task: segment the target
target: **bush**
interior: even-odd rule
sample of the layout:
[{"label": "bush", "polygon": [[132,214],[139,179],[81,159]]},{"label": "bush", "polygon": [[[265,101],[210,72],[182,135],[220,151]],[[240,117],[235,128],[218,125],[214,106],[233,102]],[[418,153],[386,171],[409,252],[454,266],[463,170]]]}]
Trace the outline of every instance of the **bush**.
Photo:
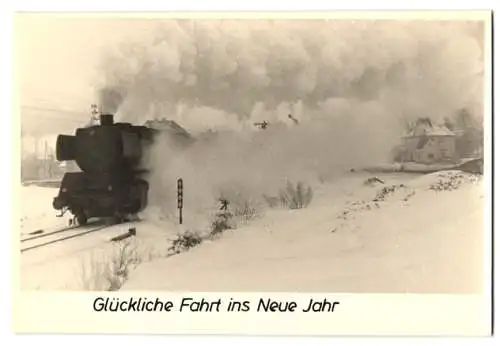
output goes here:
[{"label": "bush", "polygon": [[131,246],[131,242],[125,242],[118,247],[111,259],[110,269],[107,273],[107,280],[110,284],[108,290],[111,291],[115,291],[119,289],[128,278],[130,271],[131,267],[134,267],[140,264],[141,260],[140,256],[136,248]]},{"label": "bush", "polygon": [[280,190],[277,197],[264,195],[263,197],[271,208],[277,207],[279,205],[286,208],[293,209],[299,209],[304,208],[308,206],[312,200],[313,196],[313,192],[311,186],[307,186],[302,182],[300,181],[295,185],[290,182],[287,182],[285,188],[281,189]]},{"label": "bush", "polygon": [[245,223],[250,221],[260,216],[260,214],[257,209],[257,208],[252,206],[249,201],[245,201],[245,203],[241,206],[237,206],[234,210],[234,216],[241,222]]},{"label": "bush", "polygon": [[[231,227],[229,224],[233,223],[238,224],[242,223],[245,224],[252,220],[261,216],[260,207],[261,207],[260,202],[249,197],[245,191],[237,190],[226,190],[221,192],[217,199],[219,204],[219,212],[221,215],[216,215],[215,223],[221,223],[221,227],[226,222]],[[225,215],[222,215],[223,210],[229,213]]]},{"label": "bush", "polygon": [[199,233],[191,231],[187,231],[187,232],[177,235],[177,238],[172,241],[172,244],[168,250],[175,254],[189,250],[189,249],[197,246],[202,243],[203,239]]},{"label": "bush", "polygon": [[442,191],[451,191],[460,188],[462,184],[469,182],[476,182],[480,179],[478,175],[461,172],[443,172],[438,175],[439,179],[438,181],[431,184],[429,189],[437,192]]},{"label": "bush", "polygon": [[87,262],[82,262],[80,275],[81,281],[81,285],[84,290],[95,291],[118,291],[128,278],[131,269],[142,262],[141,258],[137,249],[131,242],[123,242],[116,247],[110,255],[99,257],[92,256]]},{"label": "bush", "polygon": [[233,215],[230,211],[226,210],[222,210],[218,212],[217,212],[214,219],[211,224],[211,230],[210,235],[213,236],[217,235],[229,229],[233,229],[232,223],[232,219]]},{"label": "bush", "polygon": [[393,193],[399,189],[402,188],[407,187],[403,184],[399,184],[401,185],[394,185],[386,186],[381,189],[377,192],[376,196],[373,200],[374,202],[378,202],[383,201],[385,200],[387,196]]}]

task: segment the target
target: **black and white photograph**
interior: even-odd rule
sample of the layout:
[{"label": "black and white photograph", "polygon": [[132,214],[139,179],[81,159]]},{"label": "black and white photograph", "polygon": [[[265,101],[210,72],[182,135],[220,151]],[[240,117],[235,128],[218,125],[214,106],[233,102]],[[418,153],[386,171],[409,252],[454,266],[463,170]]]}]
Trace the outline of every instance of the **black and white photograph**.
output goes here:
[{"label": "black and white photograph", "polygon": [[485,188],[483,165],[489,149],[491,114],[489,110],[490,12],[461,12],[459,17],[434,14],[416,16],[409,16],[356,15],[300,17],[272,15],[140,16],[122,14],[17,13],[14,19],[15,90],[20,124],[19,227],[13,230],[18,245],[20,291],[73,292],[274,292],[483,294],[490,291],[483,280],[488,269],[491,231],[485,228]]}]

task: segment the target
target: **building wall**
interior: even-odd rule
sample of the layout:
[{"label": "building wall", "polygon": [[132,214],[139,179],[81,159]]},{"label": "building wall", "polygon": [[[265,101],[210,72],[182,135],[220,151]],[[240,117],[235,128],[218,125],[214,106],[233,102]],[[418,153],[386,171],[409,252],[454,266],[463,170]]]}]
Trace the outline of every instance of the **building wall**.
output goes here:
[{"label": "building wall", "polygon": [[417,145],[419,141],[419,137],[411,137],[405,139],[405,150],[404,161],[412,162],[415,161],[414,155],[416,150],[417,150]]},{"label": "building wall", "polygon": [[430,163],[452,161],[455,159],[455,138],[451,136],[429,136],[423,146],[418,144],[422,144],[422,139],[427,137],[414,137],[406,139],[406,146],[407,150],[406,155],[406,161],[429,164]]}]

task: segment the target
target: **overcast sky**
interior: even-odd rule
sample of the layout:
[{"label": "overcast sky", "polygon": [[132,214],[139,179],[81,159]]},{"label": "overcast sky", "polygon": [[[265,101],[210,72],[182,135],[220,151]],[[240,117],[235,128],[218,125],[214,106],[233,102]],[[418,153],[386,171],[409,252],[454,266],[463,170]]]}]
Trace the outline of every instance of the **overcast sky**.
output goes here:
[{"label": "overcast sky", "polygon": [[[15,33],[15,44],[14,51],[18,74],[18,88],[20,97],[23,131],[28,132],[36,132],[56,131],[74,127],[75,124],[85,122],[92,102],[96,102],[93,92],[97,73],[96,66],[100,57],[107,47],[112,47],[128,39],[145,34],[154,27],[153,23],[145,21],[132,25],[126,20],[104,18],[100,20],[94,18],[75,17],[48,15],[22,15],[17,18]],[[52,121],[60,119],[60,125]],[[63,110],[69,112],[57,112],[52,110]]]}]

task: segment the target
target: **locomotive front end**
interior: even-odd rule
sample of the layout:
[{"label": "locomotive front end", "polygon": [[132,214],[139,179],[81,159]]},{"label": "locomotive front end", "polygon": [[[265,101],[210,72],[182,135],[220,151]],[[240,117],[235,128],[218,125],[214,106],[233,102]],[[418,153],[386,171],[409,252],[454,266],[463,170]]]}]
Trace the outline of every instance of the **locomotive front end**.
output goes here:
[{"label": "locomotive front end", "polygon": [[80,224],[85,224],[90,217],[115,217],[122,219],[128,215],[135,214],[143,210],[147,203],[148,183],[142,179],[138,168],[142,155],[143,138],[145,133],[144,128],[125,123],[115,123],[112,114],[100,114],[100,124],[77,129],[74,136],[58,135],[56,146],[56,154],[57,160],[62,161],[74,160],[80,169],[80,172],[69,172],[64,175],[58,195],[53,201],[54,209],[62,211],[61,215],[68,210],[75,216]]}]

